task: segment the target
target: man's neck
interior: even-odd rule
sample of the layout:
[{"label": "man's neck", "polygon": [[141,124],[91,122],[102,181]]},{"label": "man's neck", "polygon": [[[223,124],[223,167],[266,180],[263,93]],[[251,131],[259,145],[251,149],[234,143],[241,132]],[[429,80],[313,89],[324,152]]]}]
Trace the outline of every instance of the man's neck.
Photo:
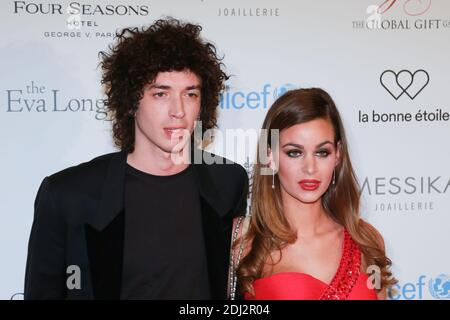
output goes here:
[{"label": "man's neck", "polygon": [[135,147],[135,150],[127,155],[127,163],[133,167],[139,170],[153,175],[166,176],[178,173],[186,169],[189,165],[189,156],[185,150],[177,154],[163,151],[155,146],[146,148],[140,147]]}]

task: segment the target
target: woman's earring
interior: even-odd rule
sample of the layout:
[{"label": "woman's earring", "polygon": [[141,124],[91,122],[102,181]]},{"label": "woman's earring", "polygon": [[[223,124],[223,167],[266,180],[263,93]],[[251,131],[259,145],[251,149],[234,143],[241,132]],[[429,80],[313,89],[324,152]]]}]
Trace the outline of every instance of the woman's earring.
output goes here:
[{"label": "woman's earring", "polygon": [[274,178],[274,171],[275,171],[273,168],[272,173],[272,189],[275,189]]},{"label": "woman's earring", "polygon": [[335,182],[335,168],[333,171],[333,178],[332,183],[334,186]]}]

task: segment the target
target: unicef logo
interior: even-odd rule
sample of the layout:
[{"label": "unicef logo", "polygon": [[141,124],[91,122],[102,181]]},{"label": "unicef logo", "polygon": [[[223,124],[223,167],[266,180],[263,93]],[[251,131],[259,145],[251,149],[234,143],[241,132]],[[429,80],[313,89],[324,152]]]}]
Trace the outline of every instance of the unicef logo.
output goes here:
[{"label": "unicef logo", "polygon": [[288,91],[299,87],[289,83],[274,88],[271,84],[267,83],[262,86],[262,89],[247,90],[243,91],[240,90],[234,91],[227,85],[224,91],[220,96],[219,103],[220,109],[224,110],[231,109],[239,110],[242,109],[267,109],[273,102],[271,96],[275,100]]},{"label": "unicef logo", "polygon": [[432,296],[437,299],[449,299],[450,297],[450,278],[448,275],[442,274],[440,275],[434,279],[430,279],[429,284],[429,290]]},{"label": "unicef logo", "polygon": [[292,84],[288,83],[274,89],[273,94],[273,99],[275,100],[281,96],[288,91],[295,89],[296,89],[296,86]]}]

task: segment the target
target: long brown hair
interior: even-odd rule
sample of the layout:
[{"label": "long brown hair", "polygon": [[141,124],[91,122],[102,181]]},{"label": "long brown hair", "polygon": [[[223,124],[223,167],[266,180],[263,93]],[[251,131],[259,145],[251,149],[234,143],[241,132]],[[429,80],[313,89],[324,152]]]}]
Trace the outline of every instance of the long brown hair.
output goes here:
[{"label": "long brown hair", "polygon": [[[290,90],[275,102],[266,115],[262,128],[267,130],[268,135],[261,137],[259,144],[264,143],[271,148],[271,129],[278,129],[280,133],[284,129],[319,118],[329,120],[333,127],[335,148],[339,144],[341,156],[335,170],[335,184],[331,184],[322,197],[321,202],[327,214],[336,222],[346,228],[350,235],[359,246],[367,266],[375,265],[380,267],[381,289],[386,288],[396,283],[390,271],[391,261],[386,256],[382,237],[374,227],[361,219],[359,214],[360,204],[360,189],[350,160],[344,128],[338,111],[331,97],[323,90],[318,88]],[[256,163],[253,170],[253,176],[250,225],[245,237],[236,242],[235,247],[243,240],[248,246],[247,252],[237,268],[238,286],[240,293],[248,292],[254,294],[252,283],[257,279],[262,277],[263,267],[271,257],[271,252],[280,249],[296,240],[296,234],[291,228],[283,213],[279,180],[275,175],[275,189],[272,188],[272,175],[261,175],[261,170],[264,166],[258,153]]]}]

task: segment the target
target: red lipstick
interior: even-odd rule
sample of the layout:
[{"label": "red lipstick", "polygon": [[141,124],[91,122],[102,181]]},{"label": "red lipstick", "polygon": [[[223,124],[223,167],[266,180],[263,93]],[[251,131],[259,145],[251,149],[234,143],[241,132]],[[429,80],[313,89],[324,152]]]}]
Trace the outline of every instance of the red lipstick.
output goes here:
[{"label": "red lipstick", "polygon": [[313,179],[305,179],[300,181],[299,180],[299,184],[302,189],[306,191],[312,191],[316,190],[319,186],[320,185],[320,181]]}]

